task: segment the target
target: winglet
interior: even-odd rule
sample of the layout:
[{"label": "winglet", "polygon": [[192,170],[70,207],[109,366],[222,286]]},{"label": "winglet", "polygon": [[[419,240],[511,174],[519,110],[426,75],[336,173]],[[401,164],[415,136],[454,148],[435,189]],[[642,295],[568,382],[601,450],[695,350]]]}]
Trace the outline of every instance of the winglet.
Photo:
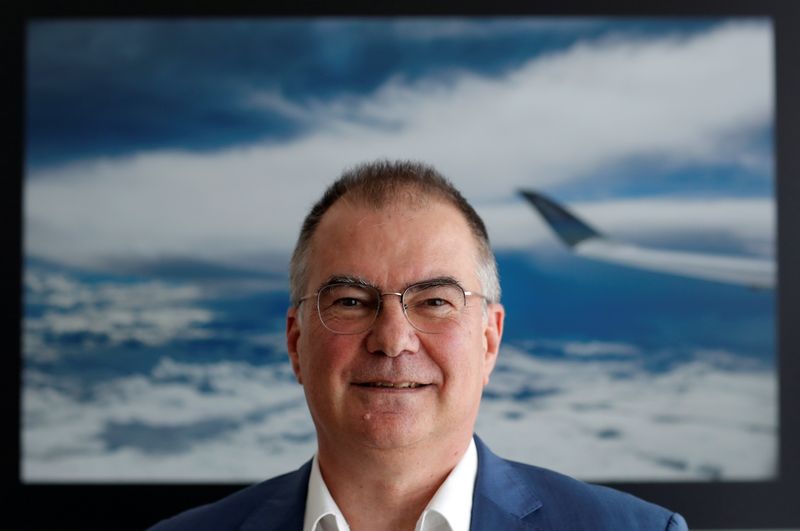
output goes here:
[{"label": "winglet", "polygon": [[528,190],[519,190],[520,194],[537,209],[560,239],[571,248],[585,240],[592,238],[603,238],[602,234],[597,231],[555,202],[536,192]]}]

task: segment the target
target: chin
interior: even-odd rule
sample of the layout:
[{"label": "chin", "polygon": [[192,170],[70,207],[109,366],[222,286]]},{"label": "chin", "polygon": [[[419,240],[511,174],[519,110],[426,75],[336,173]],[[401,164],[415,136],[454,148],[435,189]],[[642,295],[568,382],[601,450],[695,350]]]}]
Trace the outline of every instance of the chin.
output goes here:
[{"label": "chin", "polygon": [[411,447],[423,441],[428,434],[419,428],[419,423],[411,419],[398,419],[396,415],[363,415],[359,431],[360,438],[365,446],[377,449],[395,449]]}]

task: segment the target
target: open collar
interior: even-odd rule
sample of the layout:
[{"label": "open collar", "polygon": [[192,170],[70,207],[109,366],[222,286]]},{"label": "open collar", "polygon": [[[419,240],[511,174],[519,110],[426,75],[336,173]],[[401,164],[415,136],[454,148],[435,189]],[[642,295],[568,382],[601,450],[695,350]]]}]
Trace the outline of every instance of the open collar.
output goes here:
[{"label": "open collar", "polygon": [[[476,435],[475,442],[478,458],[478,468],[473,496],[470,529],[476,531],[490,529],[519,530],[533,530],[537,528],[525,519],[543,506],[541,500],[510,463],[493,454]],[[243,521],[239,531],[281,531],[302,529],[308,485],[312,462],[308,461],[305,465],[292,474],[287,475],[279,484],[273,484],[263,503]]]}]

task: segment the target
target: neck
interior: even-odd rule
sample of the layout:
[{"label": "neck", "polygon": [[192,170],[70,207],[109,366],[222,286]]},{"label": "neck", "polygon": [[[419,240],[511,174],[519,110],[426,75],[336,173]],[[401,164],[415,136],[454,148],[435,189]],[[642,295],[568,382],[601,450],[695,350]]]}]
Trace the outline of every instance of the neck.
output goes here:
[{"label": "neck", "polygon": [[321,440],[317,459],[325,483],[353,531],[390,529],[399,530],[413,530],[418,518],[430,500],[467,450],[470,438],[432,447],[409,447],[386,449],[359,447],[330,451]]}]

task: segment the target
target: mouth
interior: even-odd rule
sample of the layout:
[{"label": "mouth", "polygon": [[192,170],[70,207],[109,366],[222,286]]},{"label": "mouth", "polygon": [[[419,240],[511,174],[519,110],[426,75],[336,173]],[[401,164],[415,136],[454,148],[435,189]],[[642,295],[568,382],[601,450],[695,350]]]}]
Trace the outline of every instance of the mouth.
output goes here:
[{"label": "mouth", "polygon": [[395,382],[378,381],[374,382],[368,382],[356,383],[357,386],[366,388],[387,389],[417,389],[425,387],[431,384],[427,384],[416,382]]}]

